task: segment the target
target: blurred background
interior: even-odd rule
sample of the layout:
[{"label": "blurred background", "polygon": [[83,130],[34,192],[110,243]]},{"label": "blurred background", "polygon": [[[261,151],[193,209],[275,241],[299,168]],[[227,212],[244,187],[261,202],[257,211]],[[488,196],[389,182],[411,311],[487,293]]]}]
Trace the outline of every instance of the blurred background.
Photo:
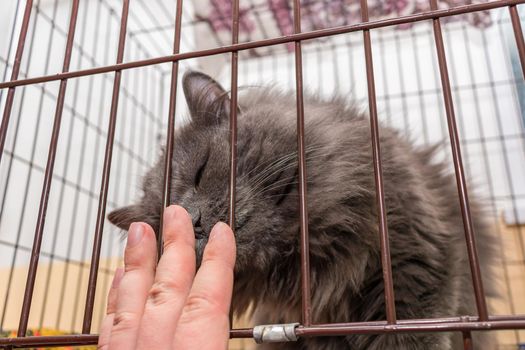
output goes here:
[{"label": "blurred background", "polygon": [[[502,299],[489,301],[493,314],[525,314],[525,87],[507,8],[443,19],[444,37],[455,108],[471,195],[480,199],[502,244],[497,267]],[[107,132],[114,72],[71,79],[68,84],[38,271],[30,317],[31,334],[75,333],[81,331]],[[58,92],[58,81],[17,88],[0,171],[0,332],[7,334],[17,329],[21,308]],[[431,21],[371,31],[379,119],[408,135],[417,144],[449,143]],[[129,203],[140,194],[141,177],[157,158],[166,133],[171,67],[170,63],[123,71],[107,210]],[[304,86],[308,91],[328,97],[338,94],[355,101],[367,110],[367,89],[362,32],[305,41],[303,45]],[[19,79],[61,72],[72,0],[35,0]],[[115,64],[122,4],[120,0],[81,0],[70,71]],[[125,49],[124,62],[172,54],[175,11],[175,0],[131,0]],[[181,53],[227,45],[231,42],[231,3],[224,0],[201,0],[184,2]],[[293,45],[285,44],[240,52],[238,85],[243,86],[270,85],[292,90],[295,86]],[[240,43],[293,33],[291,0],[240,0]],[[302,30],[308,31],[362,22],[357,0],[306,1],[302,2]],[[92,332],[97,332],[105,307],[105,298],[114,269],[120,264],[124,245],[122,232],[105,222]],[[2,0],[0,15],[0,74],[2,82],[10,79],[25,3],[21,0]],[[426,0],[369,0],[371,20],[402,16],[430,10]],[[181,61],[179,78],[186,69],[200,69],[230,88],[230,54]],[[525,331],[497,331],[501,349],[517,349],[525,344]],[[177,103],[177,127],[186,121],[185,103],[179,85]],[[472,1],[447,0],[438,2],[441,8],[463,5]],[[249,349],[253,342],[233,340],[231,349]],[[4,110],[7,89],[0,91],[0,111]],[[450,147],[444,147],[441,157],[450,161]]]}]

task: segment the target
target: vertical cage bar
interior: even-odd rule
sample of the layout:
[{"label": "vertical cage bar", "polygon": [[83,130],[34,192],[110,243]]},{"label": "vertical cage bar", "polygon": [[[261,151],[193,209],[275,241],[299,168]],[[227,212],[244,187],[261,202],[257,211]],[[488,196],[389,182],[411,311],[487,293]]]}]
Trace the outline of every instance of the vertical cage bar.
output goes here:
[{"label": "vertical cage bar", "polygon": [[[11,77],[11,81],[17,80],[19,73],[27,34],[33,1],[31,0],[27,0],[24,12],[24,14],[19,36]],[[8,91],[7,97],[1,124],[0,127],[0,164],[2,158],[7,132],[10,117],[14,101],[15,87],[11,87]],[[7,60],[10,57],[6,57]]]},{"label": "vertical cage bar", "polygon": [[[231,84],[230,117],[230,168],[229,191],[229,214],[228,221],[231,228],[235,231],[235,214],[236,192],[237,160],[237,107],[238,73],[238,52],[234,50],[231,54]],[[232,43],[233,45],[238,43],[239,30],[239,0],[232,0]]]},{"label": "vertical cage bar", "polygon": [[523,34],[520,20],[516,5],[509,6],[509,11],[510,15],[516,43],[518,50],[522,69],[522,73],[525,79],[525,47],[524,38]]},{"label": "vertical cage bar", "polygon": [[[73,288],[74,297],[73,308],[73,313],[70,326],[71,332],[75,332],[76,328],[78,310],[81,308],[80,303],[82,282],[84,277],[84,271],[88,267],[82,266],[76,277],[76,282]],[[101,126],[104,120],[104,104],[106,93],[106,84],[105,79],[100,78],[101,86],[97,93],[99,104],[95,112],[98,117],[95,124],[98,130],[101,130]],[[96,187],[97,167],[92,166],[90,171],[81,172],[81,176],[79,172],[77,184],[81,182],[85,175],[90,180],[88,190],[92,193],[96,193]],[[98,164],[100,150],[102,143],[103,134],[100,131],[96,136],[92,154],[86,163],[89,164]],[[102,53],[102,62],[106,62],[109,60],[110,48],[110,36],[107,35],[104,41]],[[82,241],[81,250],[79,261],[83,262],[88,252],[88,235],[85,234]],[[85,218],[90,218],[94,209],[94,203],[90,199],[85,214]],[[76,215],[80,210],[81,206],[76,206],[71,226],[71,230],[75,228],[76,221],[78,216]],[[96,12],[96,17],[102,22],[101,9],[102,2],[98,2]],[[85,116],[90,116],[92,108],[91,103],[87,103],[85,111]],[[98,50],[94,50],[101,44],[93,40],[93,53],[95,58]],[[92,74],[89,81],[89,88],[97,87]],[[110,27],[112,19],[111,15],[106,15],[106,28]],[[94,38],[98,38],[101,26],[96,26]],[[98,100],[90,95],[87,101]],[[89,134],[85,131],[83,137],[89,139]],[[68,279],[65,273],[63,279]],[[84,164],[81,160],[80,164]],[[83,152],[82,157],[85,157]]]},{"label": "vertical cage bar", "polygon": [[[16,261],[20,250],[20,242],[22,234],[22,225],[24,221],[28,192],[29,194],[29,184],[31,180],[34,167],[30,165],[28,169],[28,175],[24,187],[24,192],[21,196],[23,205],[18,219],[15,242],[15,248],[9,265],[9,273],[7,279],[5,297],[3,303],[3,309],[0,321],[0,329],[4,329],[9,301],[12,291],[11,286],[14,278]],[[0,223],[3,219],[5,213],[7,193],[9,187],[13,168],[14,156],[17,150],[17,143],[13,141],[11,152],[7,166],[7,176],[5,182],[4,191],[0,207]],[[38,108],[35,119],[35,126],[32,139],[31,152],[29,164],[33,164],[36,147],[36,137],[42,117],[42,104],[45,93],[43,85],[40,89]],[[17,122],[15,126],[13,138],[17,140],[20,129],[20,122],[27,90],[26,88],[21,91],[20,102],[21,108],[18,109],[17,118]],[[33,45],[36,32],[34,29],[29,40],[27,56],[26,71],[29,69],[32,59],[35,45]],[[45,59],[44,70],[46,75],[48,71],[49,65],[50,52],[48,52]],[[32,17],[32,25],[35,29],[38,25],[38,20],[40,16],[36,15]],[[53,32],[49,32],[48,42],[53,42]],[[55,18],[56,12],[54,7],[53,12],[53,18]],[[38,14],[38,3],[36,7]]]},{"label": "vertical cage bar", "polygon": [[[12,26],[11,26],[9,38],[6,43],[7,43],[7,51],[5,54],[5,60],[4,65],[5,63],[5,69],[0,80],[5,81],[7,76],[9,64],[8,60],[11,55],[11,52],[13,48],[13,44],[15,35],[15,30],[17,26],[17,21],[18,15],[20,8],[20,4],[21,0],[17,0],[17,2],[15,6],[15,10],[13,15],[13,19]],[[4,92],[3,90],[0,90],[0,100],[1,100]],[[0,60],[2,60],[1,56],[0,55]]]},{"label": "vertical cage bar", "polygon": [[[468,254],[475,295],[478,314],[481,321],[488,321],[488,313],[482,281],[480,267],[475,240],[475,235],[470,210],[467,188],[466,184],[458,134],[449,77],[440,20],[441,19],[437,18],[433,20],[433,28],[436,48],[439,65],[445,107],[454,165],[460,205],[462,214]],[[430,0],[431,10],[438,10],[437,0]]]},{"label": "vertical cage bar", "polygon": [[[49,298],[52,282],[52,278],[57,271],[55,261],[59,237],[59,233],[62,222],[67,216],[63,215],[63,208],[67,206],[67,198],[65,200],[66,184],[62,182],[59,186],[58,204],[55,217],[55,226],[53,231],[50,261],[46,273],[44,290],[43,295],[43,304],[40,313],[39,328],[44,328],[44,319],[49,312],[48,307]],[[73,82],[75,85],[73,91],[71,118],[67,134],[66,143],[67,147],[62,169],[62,178],[67,179],[71,170],[69,166],[70,162],[73,139],[73,134],[76,126],[77,116],[77,111],[79,96],[79,90],[80,80],[74,80]],[[84,1],[82,20],[80,26],[80,46],[83,47],[85,42],[88,8],[88,3]],[[77,68],[81,66],[82,56],[79,53],[76,64]],[[70,262],[66,260],[65,269],[67,269]],[[55,11],[58,4],[58,0],[55,4]],[[64,294],[64,291],[60,291],[59,294]],[[70,233],[72,235],[74,231]]]},{"label": "vertical cage bar", "polygon": [[[230,140],[230,166],[229,189],[228,223],[235,235],[235,215],[236,193],[237,161],[237,112],[238,78],[238,51],[233,51],[231,54],[231,91],[229,124]],[[239,35],[239,0],[232,0],[232,44],[237,44]],[[230,328],[233,328],[233,309],[230,309]]]},{"label": "vertical cage bar", "polygon": [[[163,194],[160,215],[159,234],[157,238],[157,246],[158,254],[157,258],[160,259],[163,251],[163,218],[164,208],[170,205],[170,192],[172,172],[172,163],[174,140],[176,101],[178,76],[179,62],[178,60],[172,62],[171,79],[170,94],[168,116],[168,127],[166,139],[163,186]],[[183,0],[177,0],[176,16],[174,34],[173,53],[178,54],[180,50],[182,16]]]},{"label": "vertical cage bar", "polygon": [[[506,183],[506,187],[508,191],[506,198],[512,202],[512,214],[516,220],[519,216],[518,209],[515,203],[520,199],[519,186],[520,180],[513,177],[512,172],[513,167],[511,154],[513,146],[505,139],[505,129],[503,120],[505,120],[505,113],[497,98],[499,94],[496,86],[492,83],[490,87],[494,111],[497,113],[495,115],[497,131],[497,143],[503,154]],[[494,77],[499,75],[490,64],[490,55],[487,49],[487,36],[484,31],[482,34],[484,53],[489,75],[489,81],[495,81]],[[518,224],[517,229],[519,248],[521,256],[525,256],[525,230]],[[498,28],[498,32],[501,42],[505,42],[505,32],[501,22]],[[514,292],[509,289],[511,305],[511,310],[515,309],[514,306],[519,301],[512,298]],[[520,109],[519,101],[515,97],[513,105],[516,110]],[[509,267],[511,261],[507,260],[503,262],[505,267]],[[509,56],[504,52],[506,61],[510,62]],[[523,135],[521,135],[520,140],[521,147],[523,147]],[[516,339],[519,339],[519,335],[516,331]]]},{"label": "vertical cage bar", "polygon": [[[48,203],[56,154],[66,90],[67,84],[67,79],[62,79],[60,84],[52,132],[45,172],[44,179],[35,231],[33,244],[26,284],[18,331],[17,333],[18,337],[22,337],[26,334],[33,293],[37,270]],[[62,72],[68,72],[70,64],[74,40],[79,4],[79,0],[75,0],[72,5],[65,53]]]},{"label": "vertical cage bar", "polygon": [[[301,250],[301,278],[302,300],[302,322],[305,327],[311,325],[311,304],[309,246],[308,220],[307,205],[306,169],[305,148],[304,121],[303,84],[302,57],[301,41],[296,41],[294,54],[295,58],[296,88],[297,129],[297,149],[299,161],[298,165],[299,175],[299,199]],[[294,34],[301,33],[301,7],[300,0],[294,0],[293,8]]]},{"label": "vertical cage bar", "polygon": [[[387,322],[390,324],[396,323],[395,301],[393,283],[388,231],[382,169],[378,120],[375,90],[375,81],[373,67],[373,63],[370,34],[369,30],[363,30],[364,41],[367,81],[372,145],[377,207],[378,215],[380,239],[381,257],[383,275]],[[369,21],[368,7],[367,0],[361,0],[361,14],[363,23]]]},{"label": "vertical cage bar", "polygon": [[[85,306],[82,333],[87,335],[90,331],[91,327],[94,303],[102,239],[109,182],[114,139],[119,97],[122,70],[116,70],[115,74],[113,88],[107,139],[106,142],[105,155],[99,196],[99,200],[95,230],[91,262]],[[123,0],[117,57],[117,64],[122,63],[124,54],[125,42],[130,0]]]},{"label": "vertical cage bar", "polygon": [[464,331],[463,333],[462,331],[463,340],[463,344],[464,350],[473,350],[473,346],[472,335],[470,331]]},{"label": "vertical cage bar", "polygon": [[[482,101],[478,89],[474,88],[472,92],[474,99],[474,103],[477,129],[483,162],[484,171],[487,177],[488,195],[492,203],[491,208],[491,214],[494,219],[498,218],[499,214],[495,204],[498,199],[495,193],[494,182],[495,181],[494,174],[491,173],[489,155],[490,136],[486,135],[486,131],[483,125],[484,112],[480,106]],[[511,201],[515,201],[513,180],[510,175],[509,154],[507,142],[502,141],[501,145],[504,167],[502,169],[506,175],[506,181],[509,189]],[[496,91],[497,87],[493,84],[490,84],[490,95],[494,110],[494,116],[496,121],[496,127],[495,131],[497,135],[503,135],[502,119]],[[487,69],[488,81],[495,82],[493,71],[488,52],[488,44],[485,31],[483,32],[481,41],[483,49],[482,55]],[[499,253],[503,258],[503,241],[504,237],[501,226],[495,223],[494,227],[498,238]],[[468,65],[468,77],[473,87],[479,86],[478,75],[476,75],[472,65]],[[509,301],[509,310],[511,314],[516,314],[516,309],[512,297],[512,293],[510,289],[506,288],[505,298]],[[474,58],[478,59],[482,59],[479,55],[475,56],[471,49],[470,45],[465,45],[465,51],[468,62],[472,62]],[[502,264],[504,280],[507,286],[510,284],[508,266],[504,260]],[[462,24],[462,28],[463,38],[464,42],[470,42],[470,38],[469,31],[466,24]],[[459,119],[459,128],[466,130],[467,122],[463,119]],[[514,336],[517,342],[519,332],[515,329]],[[518,216],[516,207],[513,206],[514,217]],[[468,151],[466,154],[466,163],[471,164],[468,158]],[[452,71],[454,77],[454,65],[452,65]],[[461,116],[461,112],[458,108],[458,112]],[[521,231],[517,233],[521,236]],[[458,104],[459,109],[462,105]]]}]

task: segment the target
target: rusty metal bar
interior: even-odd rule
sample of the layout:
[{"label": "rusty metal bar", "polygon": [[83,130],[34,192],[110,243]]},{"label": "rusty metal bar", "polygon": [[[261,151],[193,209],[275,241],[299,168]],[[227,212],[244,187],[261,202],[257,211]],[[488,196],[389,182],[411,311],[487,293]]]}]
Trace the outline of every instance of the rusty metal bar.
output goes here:
[{"label": "rusty metal bar", "polygon": [[[84,278],[84,269],[81,269],[76,278],[75,285],[73,291],[75,295],[73,307],[73,316],[70,325],[71,330],[75,329],[77,318],[78,310],[82,308],[80,305],[82,282]],[[102,103],[98,105],[96,109],[88,103],[85,110],[84,115],[89,116],[93,108],[94,113],[98,115],[96,126],[102,125],[104,118],[104,107]],[[86,175],[90,180],[88,190],[90,193],[95,194],[96,190],[97,167],[92,166],[90,171],[85,171]],[[99,138],[97,136],[92,155],[87,161],[86,164],[97,164],[99,159],[99,152],[101,145],[102,133]],[[88,235],[85,233],[81,246],[80,261],[85,261],[88,253]],[[103,44],[102,56],[104,62],[108,61],[110,52],[110,39],[107,35]],[[106,84],[102,78],[102,85],[97,93],[101,102],[106,94]],[[94,205],[93,201],[90,201],[86,211],[83,212],[87,218],[91,217]],[[78,205],[73,213],[73,219],[71,225],[71,230],[75,227],[74,223],[77,217],[77,213],[82,212]],[[96,16],[102,21],[100,16],[101,2],[97,4]],[[112,20],[112,16],[107,16],[105,26],[109,28]],[[89,80],[90,87],[93,88],[94,78],[91,76]],[[95,37],[98,37],[99,27],[95,32]],[[97,43],[93,43],[93,48],[97,47]],[[87,133],[82,137],[88,137]],[[90,95],[88,101],[92,100]],[[92,53],[97,53],[94,49]],[[80,182],[82,177],[78,177]],[[68,275],[64,275],[65,280]],[[96,195],[92,198],[98,198]]]},{"label": "rusty metal bar", "polygon": [[[372,145],[375,182],[377,207],[378,213],[378,221],[380,237],[381,259],[384,284],[387,323],[391,324],[396,324],[396,319],[395,302],[392,273],[388,230],[382,169],[379,132],[379,124],[377,114],[377,110],[375,90],[375,84],[370,34],[369,29],[363,31],[365,52],[369,107]],[[369,18],[367,0],[361,0],[361,14],[363,22],[368,22]]]},{"label": "rusty metal bar", "polygon": [[[231,55],[231,89],[230,112],[230,167],[229,190],[229,213],[228,222],[235,234],[235,214],[236,192],[237,160],[237,106],[238,84],[238,51],[233,51]],[[238,44],[239,30],[239,0],[232,0],[232,45]]]},{"label": "rusty metal bar", "polygon": [[[301,41],[295,41],[295,64],[297,127],[297,142],[298,164],[299,190],[300,237],[301,267],[302,324],[308,326],[312,323],[311,310],[311,302],[309,248],[308,216],[307,207],[306,167],[305,148],[304,119],[303,88],[302,54],[301,45]],[[301,23],[300,0],[294,0],[293,13],[294,29],[294,33],[297,34],[301,32]]]},{"label": "rusty metal bar", "polygon": [[[395,324],[432,324],[443,325],[451,323],[463,323],[468,324],[478,322],[480,321],[479,316],[455,316],[453,317],[442,317],[418,319],[398,319]],[[388,325],[387,321],[383,320],[381,321],[366,321],[360,322],[338,323],[331,323],[317,324],[314,326],[332,326],[336,327],[353,326],[379,326]],[[525,321],[525,314],[509,314],[505,315],[489,316],[488,324],[495,321],[499,322],[506,321]]]},{"label": "rusty metal bar", "polygon": [[[27,0],[26,3],[22,24],[20,31],[15,58],[13,65],[11,77],[11,81],[16,81],[18,78],[27,34],[33,1],[31,0]],[[15,88],[14,86],[9,88],[1,124],[0,127],[0,164],[2,158],[9,122],[14,101]]]},{"label": "rusty metal bar", "polygon": [[[476,317],[461,317],[434,319],[406,320],[398,320],[395,325],[390,325],[383,321],[375,322],[364,322],[318,325],[306,327],[300,325],[296,330],[296,334],[303,337],[324,336],[339,336],[351,334],[374,334],[420,332],[444,332],[457,331],[461,332],[514,329],[525,329],[525,315],[514,316],[491,316],[487,322],[478,321]],[[0,338],[0,347],[11,346],[17,348],[29,346],[33,347],[73,345],[93,345],[97,343],[98,335],[87,335],[48,336],[35,336],[19,338]],[[253,330],[250,328],[230,330],[230,338],[253,338]]]},{"label": "rusty metal bar", "polygon": [[[69,78],[115,71],[115,77],[96,229],[83,329],[84,334],[90,332],[104,220],[122,70],[168,62],[172,62],[172,68],[169,115],[169,128],[166,143],[163,202],[162,209],[169,204],[170,196],[171,162],[173,151],[177,85],[179,61],[185,59],[227,53],[232,53],[230,130],[229,224],[235,229],[235,205],[237,114],[238,51],[295,41],[295,61],[297,109],[297,141],[298,147],[301,238],[302,310],[303,325],[297,328],[297,334],[305,337],[354,334],[375,334],[409,332],[431,332],[462,331],[465,349],[472,349],[471,331],[506,329],[525,329],[525,315],[515,316],[489,317],[486,307],[469,206],[446,58],[440,22],[440,18],[459,14],[508,6],[510,13],[523,71],[525,76],[525,47],[516,5],[525,2],[525,0],[504,0],[482,4],[468,5],[446,10],[437,10],[437,0],[430,0],[432,11],[398,18],[369,22],[367,0],[361,0],[362,18],[366,23],[301,33],[300,15],[300,0],[294,0],[294,34],[288,36],[238,44],[239,0],[233,0],[232,17],[232,44],[224,47],[180,54],[182,0],[177,0],[176,24],[173,55],[123,63],[123,56],[129,6],[129,0],[124,0],[122,13],[117,64],[73,72],[68,72],[75,26],[71,24],[78,11],[78,0],[74,1],[70,23],[63,73],[57,75],[17,80],[25,38],[23,23],[15,61],[18,65],[15,78],[15,68],[10,82],[0,83],[0,88],[9,88],[1,129],[0,152],[3,149],[16,86],[61,80],[54,125],[36,231],[21,320],[25,319],[25,327],[19,327],[19,339],[0,339],[0,346],[11,347],[96,344],[97,337],[93,335],[50,337],[23,337],[26,332],[45,218],[67,82]],[[396,320],[392,277],[382,175],[370,29],[425,20],[432,19],[455,169],[475,293],[479,317],[462,317],[416,320]],[[308,229],[304,121],[302,59],[301,40],[352,32],[363,29],[367,74],[372,143],[383,270],[387,320],[383,321],[317,325],[311,326],[310,284],[310,272],[308,254]],[[231,337],[253,337],[253,329],[237,329],[230,332]],[[28,0],[23,22],[29,21],[31,6],[27,7]],[[159,258],[162,248],[162,233],[159,237]]]},{"label": "rusty metal bar", "polygon": [[473,343],[471,331],[464,331],[462,332],[463,340],[464,350],[472,350],[473,348]]},{"label": "rusty metal bar", "polygon": [[[157,248],[158,254],[157,258],[160,260],[163,250],[163,241],[162,237],[163,225],[163,218],[164,208],[170,205],[170,192],[172,172],[172,163],[174,139],[175,122],[176,102],[178,75],[179,63],[178,59],[172,63],[171,81],[169,107],[168,114],[168,127],[166,139],[164,168],[163,179],[163,192],[160,216],[159,233],[157,239]],[[177,55],[180,50],[182,16],[183,1],[181,0],[177,0],[176,19],[174,33],[173,54]]]},{"label": "rusty metal bar", "polygon": [[[4,298],[0,320],[0,329],[4,329],[4,325],[6,318],[11,291],[12,292],[11,286],[13,281],[16,262],[19,255],[19,248],[20,243],[27,204],[27,199],[29,192],[29,184],[31,180],[33,167],[29,167],[28,175],[25,182],[25,190],[20,195],[23,203],[17,225],[14,252],[12,256],[9,268],[9,274],[5,282],[7,291]],[[13,156],[17,150],[16,142],[13,142],[10,156],[7,164],[3,165],[7,167],[7,175],[5,183],[3,196],[1,200],[0,213],[0,222],[2,221],[6,212],[8,212],[3,210],[7,207],[7,193],[10,183],[13,166],[15,159]],[[42,106],[45,93],[44,89],[42,88],[39,95],[37,114],[33,115],[35,126],[35,130],[33,134],[33,139],[35,139],[42,117]],[[26,67],[24,68],[28,71],[33,55],[35,46],[34,39],[37,31],[33,30],[29,39]],[[14,131],[13,139],[16,141],[20,131],[20,121],[23,108],[19,108],[16,116],[17,120]],[[36,139],[31,146],[31,153],[28,160],[29,164],[33,163],[35,157],[36,145]],[[19,100],[20,106],[23,106],[27,93],[27,89],[23,89]],[[50,53],[47,53],[44,62],[44,72],[48,73]],[[39,15],[32,16],[32,25],[35,29],[38,25]],[[52,43],[53,35],[51,32],[48,37]],[[53,9],[53,18],[55,18],[56,13]],[[42,174],[46,171],[42,169]]]},{"label": "rusty metal bar", "polygon": [[336,35],[369,29],[373,29],[446,17],[458,15],[476,11],[482,11],[525,3],[525,0],[501,0],[497,1],[460,6],[450,9],[423,12],[411,15],[356,24],[300,33],[274,38],[255,41],[247,42],[210,49],[182,53],[141,60],[70,72],[0,83],[0,89],[58,80],[89,75],[98,74],[164,63],[193,58],[202,57],[269,46]]},{"label": "rusty metal bar", "polygon": [[65,336],[32,336],[20,338],[0,338],[0,347],[24,348],[25,347],[44,347],[69,346],[96,345],[98,341],[98,335],[69,335]]},{"label": "rusty metal bar", "polygon": [[[112,156],[119,97],[120,84],[122,71],[118,70],[115,73],[113,88],[107,139],[99,199],[93,247],[88,285],[84,314],[82,333],[86,334],[90,332],[93,312],[101,247],[107,197],[109,182]],[[119,38],[117,57],[117,64],[123,61],[126,34],[130,0],[123,0]]]},{"label": "rusty metal bar", "polygon": [[[52,241],[51,256],[45,276],[45,284],[42,298],[43,302],[40,313],[38,328],[44,328],[44,319],[48,312],[47,308],[49,299],[51,282],[55,265],[55,260],[57,252],[57,244],[59,240],[58,228],[62,222],[61,218],[64,218],[63,212],[65,192],[67,187],[65,183],[57,184],[59,188],[58,203],[55,218],[55,227],[51,229],[52,235]],[[68,164],[70,164],[73,135],[73,131],[75,130],[76,118],[73,117],[69,124],[66,136],[65,158],[62,167],[62,178],[68,178]],[[87,8],[88,3],[84,2],[83,10],[79,9],[83,14],[82,21],[80,25],[80,45],[83,46],[85,42],[85,38],[87,18],[88,13]],[[78,104],[79,87],[80,81],[73,81],[74,84],[72,102],[72,109],[76,111]],[[82,56],[78,55],[76,65],[80,66],[82,60]],[[56,15],[58,6],[58,2],[54,2],[54,15]],[[50,44],[47,48],[50,59]],[[75,233],[75,229],[70,232],[71,237]]]},{"label": "rusty metal bar", "polygon": [[[230,134],[230,138],[229,142],[230,146],[230,164],[229,189],[228,222],[235,235],[236,225],[235,215],[236,193],[237,163],[237,123],[238,79],[238,51],[232,51],[231,56],[231,82],[230,86],[231,91],[229,124]],[[239,31],[239,0],[232,0],[232,37],[231,41],[233,46],[238,43]],[[233,328],[233,308],[230,308],[229,318],[230,322],[230,328]]]},{"label": "rusty metal bar", "polygon": [[[34,288],[45,222],[55,160],[61,122],[67,84],[67,80],[63,79],[60,84],[51,138],[45,172],[36,226],[35,230],[32,250],[26,284],[17,337],[24,337],[26,333]],[[79,4],[79,0],[75,0],[72,5],[67,40],[62,72],[67,72],[69,69],[71,58],[77,19]]]},{"label": "rusty metal bar", "polygon": [[[440,71],[443,94],[451,145],[460,205],[463,218],[464,228],[468,254],[474,289],[478,314],[482,322],[488,320],[488,313],[482,281],[480,266],[477,253],[474,230],[471,215],[466,182],[465,178],[458,133],[449,78],[445,51],[440,21],[437,17],[433,22],[434,33],[436,48]],[[437,0],[430,0],[430,5],[432,10],[438,10]]]},{"label": "rusty metal bar", "polygon": [[509,6],[509,11],[513,28],[514,34],[519,55],[522,69],[522,73],[525,79],[525,47],[524,38],[522,30],[521,23],[517,9],[515,5]]},{"label": "rusty metal bar", "polygon": [[474,331],[500,330],[507,329],[525,329],[525,320],[504,320],[488,322],[484,321],[462,322],[434,323],[417,323],[413,322],[377,325],[359,324],[351,324],[342,326],[326,325],[324,326],[318,325],[307,327],[299,326],[296,330],[296,334],[301,337],[328,336],[336,336],[352,334],[391,334],[423,332],[423,333],[432,332]]}]

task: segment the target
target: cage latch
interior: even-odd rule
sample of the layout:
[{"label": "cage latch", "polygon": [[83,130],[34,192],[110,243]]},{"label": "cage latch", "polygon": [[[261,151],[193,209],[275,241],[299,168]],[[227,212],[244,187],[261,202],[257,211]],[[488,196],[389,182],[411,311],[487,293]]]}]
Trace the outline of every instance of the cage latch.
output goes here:
[{"label": "cage latch", "polygon": [[260,325],[253,327],[253,337],[255,341],[259,344],[263,343],[278,342],[284,342],[297,341],[298,338],[295,332],[296,327],[299,326],[299,323],[290,323],[286,324],[280,324]]}]

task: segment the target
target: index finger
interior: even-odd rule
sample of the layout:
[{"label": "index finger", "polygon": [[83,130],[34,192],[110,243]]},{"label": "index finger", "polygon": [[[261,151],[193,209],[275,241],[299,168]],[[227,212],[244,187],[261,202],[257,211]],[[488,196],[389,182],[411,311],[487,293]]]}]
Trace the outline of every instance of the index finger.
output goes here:
[{"label": "index finger", "polygon": [[[174,349],[182,348],[190,350],[196,350],[217,349],[220,342],[226,350],[229,337],[229,314],[233,285],[233,275],[236,251],[234,235],[229,226],[223,223],[218,223],[213,229],[210,235],[210,239],[206,246],[202,264],[195,277],[193,285],[177,327],[174,340]],[[206,337],[202,337],[202,329],[207,329]],[[208,339],[215,339],[212,345]]]},{"label": "index finger", "polygon": [[173,205],[165,209],[163,234],[164,242],[164,252],[157,267],[154,283],[149,291],[141,323],[137,348],[142,349],[165,349],[167,344],[171,344],[177,321],[181,313],[195,274],[195,241],[192,221],[185,209],[179,206]]}]

